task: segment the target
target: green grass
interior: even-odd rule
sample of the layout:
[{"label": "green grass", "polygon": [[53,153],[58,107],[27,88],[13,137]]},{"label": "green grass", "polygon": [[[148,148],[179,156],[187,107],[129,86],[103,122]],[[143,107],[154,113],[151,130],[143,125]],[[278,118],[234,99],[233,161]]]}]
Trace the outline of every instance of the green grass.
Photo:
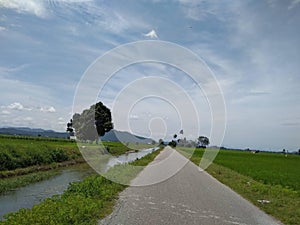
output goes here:
[{"label": "green grass", "polygon": [[[66,139],[35,137],[12,136],[6,135],[0,135],[0,171],[15,170],[21,168],[25,168],[34,166],[39,165],[48,165],[54,163],[62,162],[76,159],[81,158],[81,154],[76,143],[76,142]],[[134,149],[138,149],[149,148],[153,146],[142,144],[132,144],[124,145],[118,142],[103,142],[103,144],[111,155],[118,155],[123,154]],[[95,144],[90,144],[80,144],[85,145],[90,148],[99,148],[99,146]]]},{"label": "green grass", "polygon": [[253,179],[265,184],[278,185],[297,191],[300,195],[300,155],[289,155],[286,157],[282,154],[269,153],[261,152],[257,154],[252,154],[251,152],[239,151],[231,151],[226,150],[220,151],[214,162],[220,165],[224,166],[244,175],[252,177]]},{"label": "green grass", "polygon": [[[106,148],[110,154],[115,156],[118,155],[123,154],[129,151],[139,150],[153,147],[153,145],[144,144],[140,144],[130,143],[124,144],[120,142],[102,142],[103,144]],[[95,146],[94,144],[93,146]]]},{"label": "green grass", "polygon": [[[257,181],[252,178],[248,176],[243,175],[233,170],[217,164],[212,164],[207,170],[207,172],[229,187],[260,208],[267,213],[271,215],[279,220],[285,224],[290,225],[295,225],[300,224],[300,199],[299,192],[293,190],[279,185],[275,185],[267,184]],[[268,204],[262,204],[257,201],[262,199],[268,200],[271,202]]]},{"label": "green grass", "polygon": [[14,170],[20,168],[24,168],[36,165],[41,165],[50,164],[56,162],[61,162],[74,159],[81,157],[80,153],[75,142],[70,141],[62,139],[61,140],[57,139],[33,138],[32,139],[23,137],[5,136],[1,136],[0,141],[0,171],[9,170]]},{"label": "green grass", "polygon": [[[300,224],[300,177],[299,173],[300,169],[300,155],[289,155],[286,157],[282,154],[268,153],[262,152],[255,154],[245,151],[221,150],[212,164],[207,168],[207,172],[214,176],[217,179],[237,192],[269,214],[275,217],[284,223],[293,225]],[[204,149],[196,149],[190,160],[198,166],[204,151]],[[194,149],[182,148],[178,148],[182,151],[191,154]],[[262,199],[269,200],[270,204],[262,204],[256,201]]]},{"label": "green grass", "polygon": [[[99,175],[94,175],[86,178],[82,181],[72,183],[62,195],[57,195],[47,199],[39,204],[34,206],[32,209],[22,209],[17,212],[5,215],[5,221],[0,221],[0,225],[23,224],[21,225],[47,224],[51,225],[58,224],[96,224],[98,220],[104,217],[108,214],[112,212],[112,209],[119,192],[120,192],[126,188],[126,186],[111,181]],[[130,165],[145,166],[155,158],[159,151],[157,151],[133,163]],[[136,176],[140,170],[131,171],[124,169],[122,177],[126,180],[129,180]]]},{"label": "green grass", "polygon": [[58,174],[58,171],[56,170],[51,170],[47,171],[43,171],[35,172],[28,174],[19,176],[15,176],[4,179],[0,179],[0,194],[13,190],[17,188],[25,186],[32,183],[38,182],[43,180],[48,179],[53,176]]},{"label": "green grass", "polygon": [[[79,162],[84,162],[76,142],[65,139],[54,138],[34,137],[18,136],[0,135],[0,193],[1,193],[23,186],[46,179],[55,173],[55,171],[50,171],[56,169],[59,167],[72,165]],[[148,145],[138,144],[130,144],[126,146],[121,143],[113,142],[103,142],[102,144],[107,148],[112,155],[118,155],[123,154],[134,149],[140,149],[151,146]],[[90,149],[99,149],[99,145],[93,144],[84,144]]]}]

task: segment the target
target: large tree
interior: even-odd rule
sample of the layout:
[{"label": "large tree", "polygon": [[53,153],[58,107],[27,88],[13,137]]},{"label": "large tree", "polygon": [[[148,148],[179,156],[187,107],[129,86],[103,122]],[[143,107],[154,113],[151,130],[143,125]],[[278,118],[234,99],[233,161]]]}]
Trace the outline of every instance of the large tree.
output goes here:
[{"label": "large tree", "polygon": [[198,141],[198,145],[199,147],[206,148],[206,146],[210,144],[209,138],[204,136],[199,136]]},{"label": "large tree", "polygon": [[[99,102],[94,105],[93,105],[88,109],[84,110],[81,114],[77,113],[74,114],[71,123],[75,131],[76,138],[80,140],[92,140],[90,141],[98,140],[99,136],[102,136],[107,132],[114,128],[113,127],[112,119],[110,109],[105,106],[102,102]],[[69,125],[71,124],[67,124],[67,126]]]}]

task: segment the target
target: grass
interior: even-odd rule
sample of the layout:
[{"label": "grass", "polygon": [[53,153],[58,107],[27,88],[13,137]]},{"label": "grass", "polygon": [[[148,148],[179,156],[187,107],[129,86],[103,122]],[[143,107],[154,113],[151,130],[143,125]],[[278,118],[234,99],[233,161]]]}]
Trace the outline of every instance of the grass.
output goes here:
[{"label": "grass", "polygon": [[[39,204],[34,206],[32,209],[22,209],[17,212],[5,215],[5,221],[0,221],[0,225],[22,224],[23,225],[46,224],[52,225],[57,224],[96,224],[99,219],[103,218],[108,214],[112,212],[112,209],[119,192],[125,189],[128,186],[115,183],[99,175],[95,175],[85,178],[84,181],[71,183],[67,190],[61,195],[57,195],[47,199]],[[130,165],[145,166],[155,158],[159,151],[154,152],[154,153],[132,163]],[[122,177],[127,181],[135,177],[140,170],[131,171],[127,169],[122,170],[118,170],[118,172],[123,172]]]},{"label": "grass", "polygon": [[[12,136],[6,135],[0,135],[0,177],[5,177],[27,173],[26,170],[21,170],[19,169],[32,167],[27,172],[32,172],[37,171],[34,169],[39,169],[44,170],[41,166],[70,161],[77,161],[81,159],[81,154],[76,143],[76,142],[66,139],[35,137]],[[151,145],[139,144],[127,144],[127,146],[119,142],[103,142],[102,144],[104,145],[109,153],[113,155],[120,155],[132,150],[133,149],[140,149],[153,147]],[[88,144],[84,144],[91,149],[99,149],[99,146],[95,144]]]},{"label": "grass", "polygon": [[20,187],[22,187],[32,183],[38,182],[43,180],[48,179],[53,176],[58,174],[58,171],[56,170],[48,170],[50,171],[45,171],[41,172],[41,171],[19,176],[10,177],[5,179],[0,179],[0,194],[2,194]]},{"label": "grass", "polygon": [[[285,224],[294,225],[300,224],[300,199],[299,192],[279,185],[266,184],[258,181],[248,176],[243,175],[233,170],[217,164],[212,164],[207,170],[208,174],[209,173],[223,183],[231,188],[267,213],[271,215],[279,220]],[[257,201],[263,199],[271,201],[269,204],[262,204]]]},{"label": "grass", "polygon": [[42,165],[60,162],[66,161],[74,159],[81,157],[80,153],[75,142],[70,141],[62,139],[61,140],[57,139],[33,138],[32,139],[23,137],[18,138],[13,136],[1,136],[0,141],[0,171],[10,170],[14,170],[20,168],[24,168],[37,165]]},{"label": "grass", "polygon": [[144,144],[140,144],[130,143],[124,144],[120,142],[103,142],[103,144],[111,155],[118,156],[116,155],[124,154],[124,153],[133,151],[138,150],[154,147],[153,145]]},{"label": "grass", "polygon": [[[18,136],[0,135],[0,194],[19,187],[25,186],[31,183],[37,182],[48,178],[56,173],[54,170],[58,168],[75,164],[85,162],[81,155],[80,151],[78,149],[76,142],[65,139],[54,138],[34,137]],[[121,143],[113,142],[102,142],[112,155],[118,155],[123,154],[134,149],[141,149],[147,147],[149,148],[149,145],[139,144],[130,144],[126,146]],[[99,146],[95,144],[85,144],[92,149],[99,149]]]},{"label": "grass", "polygon": [[300,195],[300,159],[299,155],[289,155],[286,157],[282,154],[268,153],[262,152],[257,154],[253,154],[249,152],[239,151],[220,151],[215,161],[218,164],[224,166],[244,175],[252,177],[253,179],[265,184],[277,185],[297,191]]},{"label": "grass", "polygon": [[[238,193],[266,212],[284,223],[293,225],[300,224],[300,178],[299,174],[300,168],[300,157],[297,155],[288,155],[286,158],[283,154],[268,153],[260,152],[262,153],[255,154],[245,151],[221,150],[220,151],[213,163],[207,168],[207,172]],[[196,149],[190,160],[198,166],[204,151],[204,149]],[[191,153],[194,149],[180,148],[180,151]],[[262,204],[257,201],[262,199],[269,200],[270,204]]]}]

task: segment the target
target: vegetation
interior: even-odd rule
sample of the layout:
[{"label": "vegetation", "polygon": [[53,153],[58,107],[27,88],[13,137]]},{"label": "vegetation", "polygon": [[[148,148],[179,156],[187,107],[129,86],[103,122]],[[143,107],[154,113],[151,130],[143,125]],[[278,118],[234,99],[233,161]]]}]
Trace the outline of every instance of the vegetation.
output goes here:
[{"label": "vegetation", "polygon": [[23,168],[38,165],[42,165],[54,163],[63,162],[69,160],[73,160],[82,157],[80,153],[75,142],[69,141],[62,139],[61,140],[40,138],[25,137],[1,136],[0,141],[0,171],[10,170],[14,170],[19,168]]},{"label": "vegetation", "polygon": [[[299,224],[300,218],[300,197],[299,192],[289,188],[278,185],[272,185],[268,183],[264,183],[257,181],[251,177],[243,175],[235,171],[220,165],[216,164],[212,164],[207,171],[217,179],[237,192],[267,213],[271,215],[287,225],[294,225]],[[267,200],[271,202],[268,204],[262,204],[257,200]]]},{"label": "vegetation", "polygon": [[278,154],[261,152],[257,154],[252,154],[251,152],[239,151],[234,151],[226,150],[224,151],[220,151],[215,161],[218,164],[226,167],[246,176],[252,177],[253,179],[265,184],[277,185],[297,191],[300,196],[300,178],[299,174],[300,168],[300,157],[297,155],[288,155],[286,158],[284,154],[276,153]]},{"label": "vegetation", "polygon": [[[112,207],[117,197],[119,192],[123,190],[127,186],[115,183],[99,175],[94,175],[89,177],[88,177],[81,182],[73,182],[69,187],[62,195],[57,195],[47,199],[41,203],[35,206],[31,209],[22,209],[17,212],[5,215],[5,221],[0,221],[0,225],[21,224],[25,225],[44,224],[54,225],[55,224],[96,224],[98,220],[104,217],[112,211]],[[155,158],[159,151],[156,152],[132,163],[133,165],[140,166],[145,166]],[[128,173],[129,170],[125,169],[123,175],[124,179],[130,180],[137,175],[137,169],[134,174],[132,171]]]},{"label": "vegetation", "polygon": [[133,151],[134,150],[138,150],[150,148],[156,146],[154,145],[145,144],[127,143],[125,146],[123,143],[119,142],[102,142],[103,144],[106,148],[109,153],[115,156],[123,154],[127,152]]},{"label": "vegetation", "polygon": [[199,147],[204,148],[210,144],[209,138],[205,136],[199,136],[198,139]]},{"label": "vegetation", "polygon": [[[81,154],[75,142],[70,140],[36,137],[13,136],[1,135],[0,138],[0,177],[7,177],[17,175],[22,175],[40,170],[48,170],[69,164],[67,163],[62,163],[69,160],[74,161],[82,161]],[[151,147],[154,145],[129,143],[125,145],[119,142],[102,142],[108,152],[113,155],[118,155],[123,154],[134,149],[142,149]],[[98,148],[97,144],[87,144],[85,145],[91,148]]]},{"label": "vegetation", "polygon": [[[85,162],[81,155],[75,142],[68,140],[62,139],[16,136],[0,135],[0,160],[0,194],[13,189],[46,179],[56,174],[57,174],[57,168]],[[139,149],[150,148],[152,145],[142,144],[138,144],[128,143],[126,146],[118,142],[103,142],[104,145],[109,153],[116,156],[117,155],[123,154],[134,149]],[[98,150],[99,146],[94,144],[86,144],[88,148],[94,148]]]},{"label": "vegetation", "polygon": [[[248,151],[221,150],[217,156],[214,162],[206,171],[212,175],[220,181],[228,186],[268,213],[279,219],[286,224],[299,224],[300,218],[300,178],[299,174],[300,166],[300,157],[297,155],[288,155],[286,158],[284,154],[276,153],[269,153],[261,152],[257,154],[253,154]],[[190,159],[198,166],[205,149],[197,148]],[[188,148],[180,148],[179,151],[192,154],[194,149]],[[257,201],[264,199],[271,202],[268,204],[262,204]]]},{"label": "vegetation", "polygon": [[80,140],[89,140],[93,141],[98,139],[99,136],[103,136],[107,132],[112,129],[113,129],[113,125],[112,120],[110,109],[105,106],[102,102],[99,102],[93,105],[88,109],[84,110],[81,114],[78,113],[74,114],[72,119],[67,125],[67,131],[71,133],[75,130],[76,138]]},{"label": "vegetation", "polygon": [[38,182],[43,180],[48,179],[53,176],[58,174],[58,171],[56,170],[51,170],[47,171],[43,171],[35,172],[32,173],[19,176],[15,176],[4,179],[0,179],[0,194],[13,190],[17,188],[25,186],[31,183]]}]

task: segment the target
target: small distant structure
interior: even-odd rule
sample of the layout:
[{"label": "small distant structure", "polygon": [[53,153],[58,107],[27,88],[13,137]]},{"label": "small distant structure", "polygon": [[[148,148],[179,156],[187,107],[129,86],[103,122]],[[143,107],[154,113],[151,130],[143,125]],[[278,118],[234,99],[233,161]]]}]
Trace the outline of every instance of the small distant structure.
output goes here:
[{"label": "small distant structure", "polygon": [[260,152],[259,150],[251,150],[252,155],[253,154],[256,154]]},{"label": "small distant structure", "polygon": [[70,136],[70,140],[76,140],[76,136]]}]

